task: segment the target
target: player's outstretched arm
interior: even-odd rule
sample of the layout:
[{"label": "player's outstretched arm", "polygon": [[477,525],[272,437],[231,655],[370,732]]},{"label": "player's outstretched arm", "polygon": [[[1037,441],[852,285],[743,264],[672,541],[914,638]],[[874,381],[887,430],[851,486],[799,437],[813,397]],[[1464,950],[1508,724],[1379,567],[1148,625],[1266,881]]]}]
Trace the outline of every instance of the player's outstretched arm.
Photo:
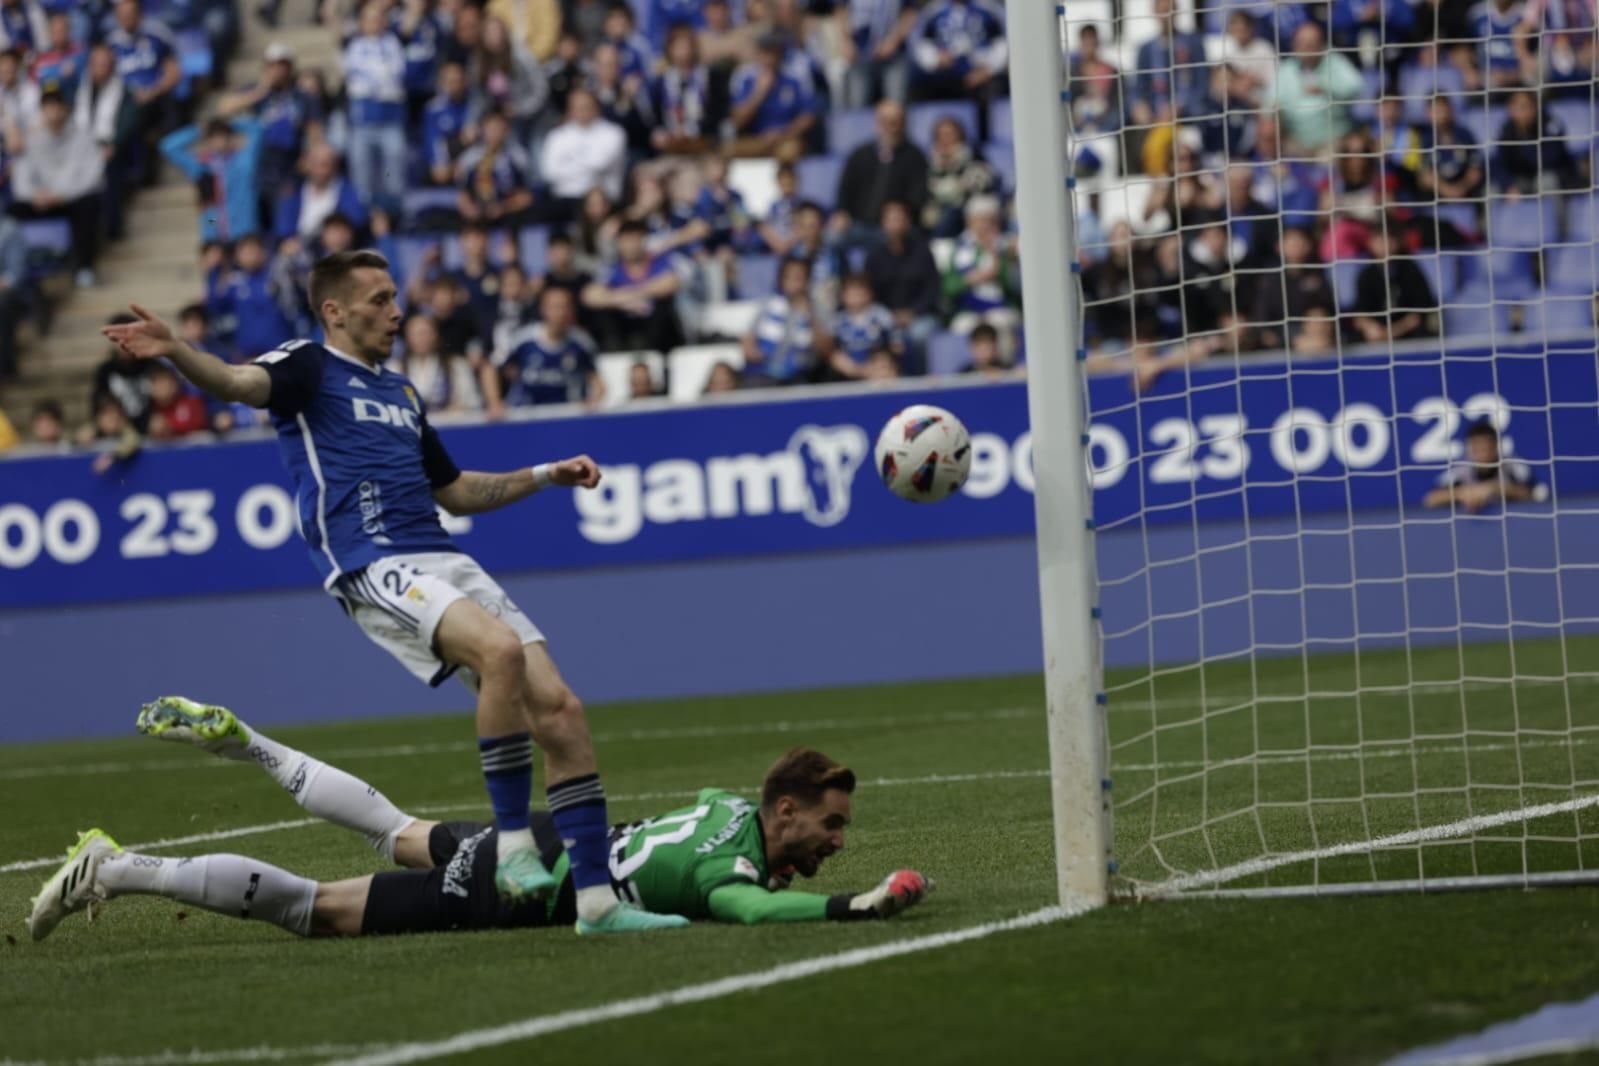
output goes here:
[{"label": "player's outstretched arm", "polygon": [[270,400],[271,378],[264,368],[255,364],[232,365],[211,354],[198,351],[176,337],[169,326],[155,314],[135,304],[129,306],[137,321],[103,327],[102,334],[125,351],[139,359],[167,359],[198,388],[223,401],[244,403],[257,408],[265,407]]},{"label": "player's outstretched arm", "polygon": [[583,455],[561,461],[504,473],[465,471],[456,479],[434,490],[435,500],[452,515],[470,515],[495,510],[521,500],[549,486],[590,489],[599,485],[601,474],[598,466],[589,456]]},{"label": "player's outstretched arm", "polygon": [[932,880],[915,871],[901,870],[890,875],[869,892],[831,896],[795,891],[773,892],[755,884],[735,883],[713,889],[707,900],[712,916],[719,921],[738,924],[832,920],[867,920],[893,917],[920,902],[934,888]]}]

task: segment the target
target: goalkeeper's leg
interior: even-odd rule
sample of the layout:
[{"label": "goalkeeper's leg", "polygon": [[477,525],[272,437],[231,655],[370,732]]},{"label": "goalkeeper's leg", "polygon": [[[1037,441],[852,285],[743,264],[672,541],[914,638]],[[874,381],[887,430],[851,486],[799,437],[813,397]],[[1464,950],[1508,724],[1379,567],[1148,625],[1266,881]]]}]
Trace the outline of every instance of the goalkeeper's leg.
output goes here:
[{"label": "goalkeeper's leg", "polygon": [[[137,731],[156,738],[190,743],[219,756],[260,766],[311,815],[360,834],[382,855],[405,866],[427,866],[427,832],[406,833],[416,820],[392,804],[380,791],[350,774],[270,738],[248,726],[227,708],[174,697],[164,697],[144,706],[137,719]],[[415,838],[420,838],[421,849],[414,847]]]}]

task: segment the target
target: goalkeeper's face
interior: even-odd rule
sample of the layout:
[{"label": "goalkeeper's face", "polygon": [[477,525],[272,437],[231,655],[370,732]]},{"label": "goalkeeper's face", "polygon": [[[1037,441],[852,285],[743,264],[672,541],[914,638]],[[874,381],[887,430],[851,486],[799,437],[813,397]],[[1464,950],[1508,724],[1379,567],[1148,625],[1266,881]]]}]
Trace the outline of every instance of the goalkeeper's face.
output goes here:
[{"label": "goalkeeper's face", "polygon": [[769,868],[776,869],[789,866],[806,878],[814,876],[827,858],[843,849],[845,832],[850,823],[851,797],[846,791],[835,788],[824,792],[819,800],[809,805],[794,797],[782,797],[777,801],[768,832],[777,845],[768,857]]}]

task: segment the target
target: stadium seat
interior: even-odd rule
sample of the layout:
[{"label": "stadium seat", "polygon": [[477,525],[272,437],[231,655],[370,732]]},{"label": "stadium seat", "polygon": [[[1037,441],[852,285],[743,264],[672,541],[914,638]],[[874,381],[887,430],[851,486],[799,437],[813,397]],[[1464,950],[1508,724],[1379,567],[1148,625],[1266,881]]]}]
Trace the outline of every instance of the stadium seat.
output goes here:
[{"label": "stadium seat", "polygon": [[1496,197],[1490,199],[1487,206],[1490,246],[1496,249],[1534,249],[1557,239],[1558,229],[1554,201],[1525,199],[1513,200]]},{"label": "stadium seat", "polygon": [[952,332],[941,332],[932,336],[927,346],[927,372],[931,375],[950,375],[960,373],[972,361],[967,338],[963,335]]},{"label": "stadium seat", "polygon": [[736,159],[729,164],[728,181],[730,187],[739,193],[752,217],[764,219],[778,194],[776,179],[778,163],[771,159]]},{"label": "stadium seat", "polygon": [[402,213],[407,228],[437,228],[442,221],[459,219],[457,190],[450,188],[428,187],[408,189],[402,200]]},{"label": "stadium seat", "polygon": [[908,111],[907,126],[909,140],[926,151],[931,147],[934,128],[945,117],[952,117],[963,126],[969,143],[977,143],[978,133],[978,117],[976,103],[969,101],[945,101],[912,105]]},{"label": "stadium seat", "polygon": [[1014,141],[1012,104],[1009,97],[994,100],[989,107],[989,141],[1010,144]]},{"label": "stadium seat", "polygon": [[1545,268],[1546,286],[1551,292],[1592,296],[1599,288],[1599,271],[1595,262],[1595,250],[1591,243],[1572,245],[1555,245],[1545,250]]},{"label": "stadium seat", "polygon": [[1346,260],[1335,261],[1332,265],[1332,276],[1336,301],[1338,309],[1347,309],[1352,307],[1356,301],[1358,278],[1361,271],[1369,262],[1365,260]]},{"label": "stadium seat", "polygon": [[1456,297],[1464,290],[1480,289],[1486,300],[1488,292],[1498,299],[1525,299],[1531,297],[1535,289],[1530,254],[1523,251],[1490,251],[1476,249],[1468,251],[1444,251],[1439,254],[1444,263],[1444,271],[1453,273],[1453,282],[1449,287],[1449,297]]},{"label": "stadium seat", "polygon": [[1457,294],[1456,302],[1444,305],[1442,311],[1443,332],[1445,340],[1451,340],[1468,337],[1490,337],[1494,331],[1494,308],[1488,303],[1489,295],[1485,289],[1471,289]]},{"label": "stadium seat", "polygon": [[1569,298],[1555,297],[1546,299],[1543,308],[1543,320],[1550,336],[1582,336],[1591,339],[1595,324],[1593,298],[1593,292],[1591,288],[1587,294],[1576,294]]},{"label": "stadium seat", "polygon": [[1595,226],[1599,221],[1599,211],[1596,211],[1595,194],[1587,192],[1581,192],[1562,196],[1557,201],[1564,208],[1565,220],[1564,234],[1568,241],[1578,244],[1589,244],[1595,239]]},{"label": "stadium seat", "polygon": [[1581,142],[1590,139],[1595,131],[1594,104],[1586,99],[1564,99],[1552,101],[1549,106],[1550,113],[1558,118],[1567,131],[1568,139],[1574,142]]},{"label": "stadium seat", "polygon": [[672,351],[668,358],[669,397],[676,402],[694,402],[702,397],[712,369],[719,363],[728,363],[741,370],[745,362],[742,348],[737,344],[709,344],[678,348]]},{"label": "stadium seat", "polygon": [[1463,73],[1446,60],[1427,68],[1416,62],[1401,66],[1398,77],[1397,90],[1403,101],[1403,115],[1406,121],[1430,128],[1430,113],[1431,97],[1439,94],[1457,96],[1464,93],[1466,88]]},{"label": "stadium seat", "polygon": [[1013,144],[991,142],[983,148],[983,156],[993,167],[1002,184],[1004,192],[1013,192],[1016,188],[1016,162]]},{"label": "stadium seat", "polygon": [[523,270],[530,276],[543,275],[547,268],[549,237],[549,228],[544,226],[530,226],[522,229],[517,233],[518,258]]},{"label": "stadium seat", "polygon": [[71,246],[71,230],[67,219],[40,219],[21,222],[19,226],[23,240],[30,251],[42,251],[63,254],[69,253]]},{"label": "stadium seat", "polygon": [[1496,302],[1493,306],[1493,319],[1496,332],[1500,339],[1511,337],[1543,337],[1546,331],[1542,300],[1532,300],[1523,302],[1505,301]]},{"label": "stadium seat", "polygon": [[423,259],[430,250],[440,245],[441,241],[438,237],[402,235],[396,238],[395,244],[397,253],[396,272],[396,282],[403,292],[420,269]]},{"label": "stadium seat", "polygon": [[650,367],[652,376],[658,385],[663,382],[666,371],[666,361],[661,353],[652,350],[601,354],[597,357],[595,363],[596,370],[604,385],[606,394],[603,406],[608,408],[624,405],[630,401],[629,377],[633,363],[642,360]]},{"label": "stadium seat", "polygon": [[1378,101],[1383,94],[1383,86],[1382,71],[1378,69],[1367,69],[1361,71],[1364,84],[1361,95],[1351,103],[1350,114],[1360,123],[1370,123],[1376,120],[1378,108]]},{"label": "stadium seat", "polygon": [[812,200],[830,212],[835,204],[840,177],[844,163],[841,156],[811,156],[800,159],[796,165],[799,195],[804,200]]},{"label": "stadium seat", "polygon": [[873,141],[876,136],[874,113],[871,108],[833,111],[828,120],[828,145],[831,153],[845,157],[858,146]]},{"label": "stadium seat", "polygon": [[1506,107],[1496,106],[1487,108],[1473,107],[1460,107],[1457,112],[1457,121],[1466,130],[1477,145],[1487,151],[1491,146],[1491,141],[1496,137],[1506,118]]},{"label": "stadium seat", "polygon": [[780,261],[776,255],[738,255],[737,262],[737,278],[735,287],[742,300],[764,300],[776,293]]},{"label": "stadium seat", "polygon": [[753,300],[739,300],[711,304],[706,307],[701,322],[701,327],[705,335],[715,337],[740,338],[752,329],[760,311],[760,302]]}]

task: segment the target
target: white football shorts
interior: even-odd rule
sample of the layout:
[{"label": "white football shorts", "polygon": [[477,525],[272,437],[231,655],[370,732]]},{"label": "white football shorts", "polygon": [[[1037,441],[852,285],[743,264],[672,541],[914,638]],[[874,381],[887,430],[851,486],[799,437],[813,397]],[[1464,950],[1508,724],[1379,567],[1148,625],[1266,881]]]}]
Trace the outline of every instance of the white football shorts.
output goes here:
[{"label": "white football shorts", "polygon": [[456,552],[428,552],[385,557],[356,572],[341,576],[331,591],[368,637],[395,657],[416,677],[435,687],[459,669],[461,681],[476,692],[478,677],[467,667],[442,661],[433,643],[436,629],[446,609],[462,598],[469,598],[511,627],[524,644],[543,642],[545,637],[490,576],[468,555]]}]

